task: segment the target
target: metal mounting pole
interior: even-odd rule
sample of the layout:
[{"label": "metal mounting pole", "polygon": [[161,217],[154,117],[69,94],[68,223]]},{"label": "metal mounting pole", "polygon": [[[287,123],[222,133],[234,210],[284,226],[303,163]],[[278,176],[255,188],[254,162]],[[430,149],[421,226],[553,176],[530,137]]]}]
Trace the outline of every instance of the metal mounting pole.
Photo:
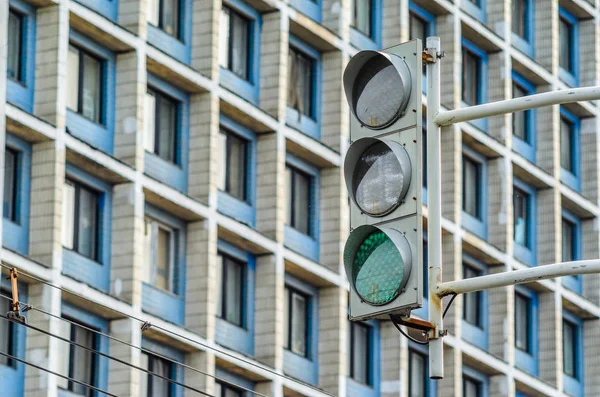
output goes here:
[{"label": "metal mounting pole", "polygon": [[443,370],[443,340],[440,334],[443,330],[442,305],[441,297],[436,293],[438,285],[442,282],[441,220],[441,147],[440,126],[433,120],[439,112],[440,104],[440,64],[441,54],[439,37],[427,37],[425,53],[427,77],[427,170],[428,182],[428,259],[429,265],[428,274],[429,320],[434,326],[428,335],[429,343],[429,370],[431,379],[442,379],[444,375]]}]

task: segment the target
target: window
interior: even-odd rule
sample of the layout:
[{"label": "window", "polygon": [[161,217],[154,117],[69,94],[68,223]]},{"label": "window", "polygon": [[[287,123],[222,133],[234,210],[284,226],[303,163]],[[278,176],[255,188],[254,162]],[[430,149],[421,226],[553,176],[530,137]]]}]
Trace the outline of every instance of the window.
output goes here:
[{"label": "window", "polygon": [[561,107],[560,130],[560,147],[561,181],[573,189],[579,191],[581,187],[580,173],[581,165],[580,152],[581,154],[580,139],[580,120],[574,115],[569,112],[565,109]]},{"label": "window", "polygon": [[[464,294],[463,315],[463,319],[470,324],[482,328],[483,326],[483,322],[480,314],[481,311],[482,291],[475,292]],[[481,276],[482,272],[478,269],[468,265],[469,264],[463,264],[463,278],[466,279]]]},{"label": "window", "polygon": [[286,177],[286,202],[288,206],[286,212],[286,224],[303,234],[307,235],[311,234],[310,226],[311,222],[311,177],[305,173],[289,165],[286,168],[285,179]]},{"label": "window", "polygon": [[[97,387],[99,384],[97,377],[99,356],[89,351],[74,345],[69,345],[62,341],[60,344],[63,350],[59,356],[59,373],[66,374],[71,378],[80,382]],[[73,342],[94,350],[99,348],[97,335],[93,332],[80,326],[61,320],[60,331],[61,336]],[[93,391],[82,385],[59,377],[57,381],[59,387],[67,390],[79,395],[90,397],[95,395]]]},{"label": "window", "polygon": [[353,5],[352,27],[363,33],[365,35],[370,37],[372,34],[371,20],[372,12],[372,7],[371,0],[354,0]]},{"label": "window", "polygon": [[[13,344],[12,342],[14,330],[13,331],[14,323],[5,319],[0,319],[0,351],[7,354],[15,356],[12,348]],[[0,312],[3,316],[11,310],[10,300],[1,299],[0,306]],[[15,363],[9,358],[4,356],[0,356],[0,366],[7,366],[12,367]],[[10,294],[2,289],[2,294],[7,296]]]},{"label": "window", "polygon": [[528,218],[529,213],[528,209],[529,203],[529,195],[525,192],[515,187],[513,192],[514,230],[514,241],[521,246],[528,247],[530,246],[529,238],[530,232],[529,230],[530,226],[530,221]]},{"label": "window", "polygon": [[314,102],[313,98],[314,82],[314,60],[294,47],[289,47],[289,73],[287,105],[290,107],[297,110],[299,114],[309,117],[314,119]]},{"label": "window", "polygon": [[576,339],[577,329],[576,325],[568,321],[563,320],[563,363],[564,373],[569,376],[576,377],[577,359],[577,352]]},{"label": "window", "polygon": [[[463,301],[462,324],[462,339],[465,341],[485,350],[488,348],[488,294],[486,290],[464,294]],[[482,276],[487,274],[487,265],[468,255],[464,255],[463,260],[463,279],[465,279]]]},{"label": "window", "polygon": [[228,384],[222,382],[216,381],[215,384],[215,397],[243,397],[244,395],[243,391]]},{"label": "window", "polygon": [[[566,262],[580,260],[582,257],[582,239],[581,220],[574,214],[564,209],[562,211],[562,234],[562,262]],[[563,284],[568,288],[578,293],[582,292],[582,275],[565,276],[562,279]]]},{"label": "window", "polygon": [[576,238],[575,231],[575,225],[567,219],[563,218],[562,221],[562,261],[565,262],[576,260],[575,247],[576,244],[575,239]]},{"label": "window", "polygon": [[239,13],[224,5],[221,12],[220,27],[220,47],[219,60],[220,66],[232,72],[237,76],[245,80],[249,79],[249,53],[250,21]]},{"label": "window", "polygon": [[426,38],[428,35],[428,22],[417,15],[413,12],[410,13],[409,28],[409,35],[410,39],[421,39],[425,45]]},{"label": "window", "polygon": [[150,0],[148,6],[147,13],[148,11],[148,22],[154,26],[157,27],[169,35],[174,37],[180,40],[180,18],[182,14],[180,11],[180,0]]},{"label": "window", "polygon": [[[527,117],[527,113],[530,111],[522,111],[513,114],[513,135],[522,140],[527,141],[528,130]],[[518,98],[523,97],[527,95],[527,93],[520,85],[513,81],[513,85],[512,92],[513,98]]]},{"label": "window", "polygon": [[67,108],[96,123],[104,125],[102,104],[103,102],[103,61],[96,56],[70,43],[69,47],[67,61],[68,72],[67,81]]},{"label": "window", "polygon": [[[173,387],[167,380],[148,374],[141,374],[140,397],[172,397],[173,395],[172,391]],[[154,355],[142,352],[141,359],[141,367],[144,368],[153,373],[168,379],[174,379],[174,372],[173,364],[169,361]]]},{"label": "window", "polygon": [[515,347],[518,349],[529,353],[531,350],[531,340],[529,330],[532,327],[530,323],[531,319],[530,314],[530,309],[531,303],[530,299],[516,292],[515,297]]},{"label": "window", "polygon": [[62,238],[63,246],[95,261],[99,260],[98,249],[98,231],[99,193],[71,179],[66,179],[63,188],[63,233]]},{"label": "window", "polygon": [[16,81],[23,82],[23,33],[24,17],[11,8],[9,11],[7,54],[7,73],[8,77]]},{"label": "window", "polygon": [[560,126],[560,160],[562,168],[568,171],[573,172],[575,168],[574,166],[573,145],[573,134],[574,130],[573,125],[569,120],[564,117],[561,117]]},{"label": "window", "polygon": [[479,90],[479,82],[481,81],[480,68],[481,59],[474,53],[463,47],[462,60],[463,58],[462,81],[462,101],[470,106],[482,103]]},{"label": "window", "polygon": [[536,376],[538,375],[538,298],[535,292],[521,285],[515,286],[515,321],[514,325],[515,345],[515,362],[517,367]]},{"label": "window", "polygon": [[308,297],[304,294],[286,285],[284,295],[284,347],[292,352],[302,356],[307,356],[307,338],[308,332],[307,328],[308,314]]},{"label": "window", "polygon": [[243,293],[245,288],[245,264],[240,261],[222,253],[219,252],[217,266],[217,282],[220,287],[220,293],[217,294],[217,316],[225,320],[238,326],[243,327],[244,303]]},{"label": "window", "polygon": [[367,385],[372,384],[370,374],[371,356],[370,352],[371,342],[371,327],[365,324],[357,322],[350,322],[348,323],[350,333],[349,338],[349,360],[349,375],[354,381]]},{"label": "window", "polygon": [[428,390],[429,377],[427,372],[428,364],[427,365],[428,356],[410,349],[409,350],[409,397],[421,397],[429,395]]},{"label": "window", "polygon": [[528,5],[529,5],[527,0],[514,0],[512,3],[512,31],[518,36],[524,38],[526,37],[526,32],[528,12]]},{"label": "window", "polygon": [[19,208],[18,207],[18,198],[17,194],[18,188],[18,178],[19,152],[13,149],[6,147],[5,152],[4,187],[3,206],[3,217],[13,222],[18,223],[19,218],[18,215]]},{"label": "window", "polygon": [[[522,155],[530,161],[535,163],[535,152],[536,148],[535,131],[535,110],[520,111],[512,114],[512,126],[513,140],[513,149]],[[512,94],[513,98],[518,98],[530,95],[535,93],[535,86],[525,79],[520,75],[513,71],[512,74]]]},{"label": "window", "polygon": [[[420,39],[425,47],[427,37],[435,35],[435,15],[409,1],[409,39]],[[427,84],[426,83],[426,79],[423,79],[422,90],[426,93]],[[426,65],[423,64],[422,72],[423,76],[426,76]],[[423,123],[424,127],[427,123]]]},{"label": "window", "polygon": [[465,228],[482,238],[487,238],[487,162],[485,157],[469,148],[465,146],[463,149],[463,190],[462,192],[463,224]]},{"label": "window", "polygon": [[559,8],[559,55],[560,77],[568,84],[572,86],[578,85],[579,67],[579,35],[578,20],[574,15],[562,8]]},{"label": "window", "polygon": [[464,397],[483,397],[482,390],[482,385],[479,381],[463,375],[463,393]]},{"label": "window", "polygon": [[480,21],[486,23],[486,9],[487,3],[486,5],[487,0],[465,0],[461,5],[464,10],[469,14]]},{"label": "window", "polygon": [[144,146],[145,150],[156,155],[164,160],[172,163],[179,164],[180,160],[178,154],[178,101],[154,89],[148,87],[146,95],[146,132],[144,142]]},{"label": "window", "polygon": [[144,270],[143,281],[160,289],[176,293],[176,273],[175,258],[177,251],[177,231],[171,227],[166,225],[151,218],[147,217],[145,220],[145,232],[144,236],[145,248]]},{"label": "window", "polygon": [[247,201],[247,182],[248,178],[247,174],[248,152],[249,146],[248,141],[222,128],[220,128],[218,147],[219,153],[218,184],[219,189],[240,200]]},{"label": "window", "polygon": [[514,254],[517,259],[531,266],[536,266],[536,234],[535,230],[536,226],[536,190],[515,178],[513,188],[513,222]]},{"label": "window", "polygon": [[297,9],[317,22],[321,22],[322,16],[322,0],[290,0],[289,2],[291,6]]},{"label": "window", "polygon": [[583,334],[583,321],[568,311],[563,311],[562,335],[563,339],[563,379],[564,391],[569,394],[576,396],[583,395],[583,375],[584,371]]},{"label": "window", "polygon": [[518,49],[530,57],[534,57],[534,48],[533,44],[535,31],[534,26],[534,0],[514,0],[512,3],[512,44]]}]

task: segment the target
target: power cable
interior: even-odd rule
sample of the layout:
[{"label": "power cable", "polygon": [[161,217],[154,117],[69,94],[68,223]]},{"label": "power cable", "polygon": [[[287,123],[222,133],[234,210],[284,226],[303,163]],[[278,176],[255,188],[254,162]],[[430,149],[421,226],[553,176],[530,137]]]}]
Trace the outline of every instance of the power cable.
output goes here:
[{"label": "power cable", "polygon": [[390,319],[392,323],[397,329],[401,334],[411,341],[418,344],[423,345],[428,345],[429,341],[418,340],[415,338],[404,332],[400,326],[394,320],[390,314]]},{"label": "power cable", "polygon": [[459,294],[453,293],[451,298],[448,304],[443,313],[442,318],[445,318],[445,316],[450,308],[454,300],[457,296]]}]

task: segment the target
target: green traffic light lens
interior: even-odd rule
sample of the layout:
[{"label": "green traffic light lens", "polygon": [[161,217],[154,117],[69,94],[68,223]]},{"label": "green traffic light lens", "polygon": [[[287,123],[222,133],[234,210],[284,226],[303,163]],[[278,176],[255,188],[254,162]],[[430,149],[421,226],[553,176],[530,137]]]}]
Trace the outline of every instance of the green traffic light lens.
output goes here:
[{"label": "green traffic light lens", "polygon": [[405,262],[393,241],[383,231],[375,231],[366,237],[359,246],[354,257],[353,280],[355,289],[361,298],[366,302],[372,305],[383,305],[392,301],[399,295],[405,272]]}]

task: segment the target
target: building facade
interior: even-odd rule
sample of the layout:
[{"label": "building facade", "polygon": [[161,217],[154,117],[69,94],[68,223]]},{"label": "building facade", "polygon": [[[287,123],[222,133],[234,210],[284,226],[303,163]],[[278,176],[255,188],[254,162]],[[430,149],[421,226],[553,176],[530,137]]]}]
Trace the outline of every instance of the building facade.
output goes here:
[{"label": "building facade", "polygon": [[[417,37],[440,36],[445,56],[442,61],[442,107],[453,108],[571,87],[596,85],[600,79],[600,4],[595,0],[342,0],[78,0],[5,0],[0,3],[0,76],[0,161],[4,161],[0,260],[4,264],[1,295],[9,296],[8,267],[20,268],[20,299],[30,305],[27,327],[0,320],[0,359],[0,396],[102,396],[87,385],[124,397],[193,396],[193,388],[221,397],[261,394],[269,396],[600,396],[600,378],[593,373],[600,365],[600,275],[569,277],[470,294],[456,299],[445,320],[445,380],[434,382],[427,379],[427,349],[402,337],[390,322],[349,323],[342,248],[349,231],[348,203],[341,166],[348,143],[349,114],[341,84],[344,66],[357,50],[383,48]],[[449,280],[600,256],[599,106],[588,102],[500,116],[442,128],[443,237],[444,279]],[[54,376],[19,360],[59,373]],[[426,316],[427,305],[414,315]]]}]

